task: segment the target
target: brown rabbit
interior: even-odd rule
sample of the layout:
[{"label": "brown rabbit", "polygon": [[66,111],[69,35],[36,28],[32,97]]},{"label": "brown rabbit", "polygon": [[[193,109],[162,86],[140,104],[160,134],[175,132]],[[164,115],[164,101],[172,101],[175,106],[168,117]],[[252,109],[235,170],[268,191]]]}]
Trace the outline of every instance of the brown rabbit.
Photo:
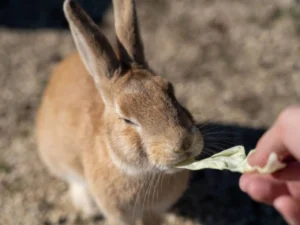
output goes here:
[{"label": "brown rabbit", "polygon": [[117,55],[99,28],[88,16],[77,3],[71,0],[66,0],[64,4],[64,12],[68,21],[79,54],[75,53],[65,59],[55,70],[46,90],[38,113],[36,130],[38,145],[42,159],[53,174],[68,182],[74,205],[88,215],[94,214],[99,210],[110,224],[123,225],[132,225],[141,219],[145,225],[155,225],[160,223],[160,215],[167,210],[176,202],[186,189],[190,173],[173,168],[175,164],[191,156],[199,155],[203,148],[203,139],[190,113],[179,104],[174,95],[172,84],[149,69],[144,56],[143,47],[139,32],[137,17],[134,0],[114,0],[115,27],[117,36]]}]

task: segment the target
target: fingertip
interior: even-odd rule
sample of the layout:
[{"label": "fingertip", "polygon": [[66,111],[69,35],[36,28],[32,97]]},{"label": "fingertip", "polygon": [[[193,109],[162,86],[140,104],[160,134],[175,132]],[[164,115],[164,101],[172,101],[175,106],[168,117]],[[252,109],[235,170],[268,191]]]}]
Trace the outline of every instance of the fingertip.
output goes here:
[{"label": "fingertip", "polygon": [[239,180],[239,185],[240,189],[244,192],[247,192],[247,187],[249,180],[249,176],[246,175],[248,174],[245,174],[241,176]]},{"label": "fingertip", "polygon": [[271,153],[271,152],[275,152],[279,156],[281,156],[283,152],[287,152],[283,144],[281,135],[280,131],[281,131],[280,127],[276,124],[275,124],[261,137],[257,144],[254,152],[250,155],[248,160],[250,165],[264,166],[268,159]]},{"label": "fingertip", "polygon": [[280,213],[283,207],[284,209],[284,205],[286,205],[286,200],[287,196],[282,196],[278,197],[277,199],[275,199],[273,204],[275,209],[277,209]]},{"label": "fingertip", "polygon": [[254,181],[253,180],[255,181],[255,179],[258,175],[255,173],[244,173],[246,174],[242,174],[239,181],[239,185],[241,189],[245,192],[247,192],[247,188],[250,183]]},{"label": "fingertip", "polygon": [[265,142],[263,142],[264,136],[258,143],[254,152],[248,156],[248,161],[251,166],[264,166],[267,160],[269,154],[267,150],[266,152],[265,149],[264,144],[260,144]]},{"label": "fingertip", "polygon": [[275,200],[273,204],[276,210],[283,215],[284,219],[291,225],[300,225],[300,205],[299,207],[300,202],[295,202],[297,201],[291,198],[293,197],[287,196],[281,196],[276,199]]}]

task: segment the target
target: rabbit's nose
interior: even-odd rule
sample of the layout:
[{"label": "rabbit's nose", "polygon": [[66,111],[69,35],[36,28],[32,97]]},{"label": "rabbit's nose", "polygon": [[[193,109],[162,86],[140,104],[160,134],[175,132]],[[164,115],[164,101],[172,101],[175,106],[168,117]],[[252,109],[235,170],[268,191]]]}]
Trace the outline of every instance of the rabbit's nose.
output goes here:
[{"label": "rabbit's nose", "polygon": [[190,137],[185,137],[182,141],[180,149],[182,150],[180,151],[187,151],[191,148],[192,144],[192,138]]}]

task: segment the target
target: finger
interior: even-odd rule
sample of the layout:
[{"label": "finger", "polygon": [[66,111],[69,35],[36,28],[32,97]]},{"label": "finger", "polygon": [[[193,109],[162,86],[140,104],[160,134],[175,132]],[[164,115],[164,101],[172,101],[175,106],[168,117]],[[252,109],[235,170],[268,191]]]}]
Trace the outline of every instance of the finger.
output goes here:
[{"label": "finger", "polygon": [[280,131],[280,127],[279,127],[275,124],[273,127],[264,134],[257,144],[255,153],[251,154],[249,157],[249,161],[250,165],[257,165],[263,167],[267,161],[268,158],[271,152],[275,152],[281,157],[285,156],[287,154],[287,150],[284,145],[282,139]]},{"label": "finger", "polygon": [[280,170],[272,175],[275,178],[279,180],[290,181],[300,181],[300,162],[292,162],[287,165],[287,167],[281,170]]},{"label": "finger", "polygon": [[300,201],[298,201],[294,199],[289,196],[281,196],[274,201],[274,206],[283,216],[286,221],[291,225],[300,225]]},{"label": "finger", "polygon": [[241,176],[239,180],[239,186],[242,191],[247,192],[247,187],[250,180],[251,182],[251,175],[253,174],[245,174],[241,175]]},{"label": "finger", "polygon": [[299,200],[300,200],[300,181],[288,181],[287,183],[287,187],[291,196]]},{"label": "finger", "polygon": [[295,106],[287,109],[282,112],[276,121],[271,129],[265,133],[258,143],[256,149],[257,151],[249,157],[249,161],[252,165],[256,164],[261,166],[264,165],[270,153],[274,152],[278,154],[280,158],[284,158],[290,154],[300,161],[300,140],[299,136],[300,130],[300,106]]},{"label": "finger", "polygon": [[242,176],[240,183],[241,188],[253,199],[259,202],[261,202],[267,204],[272,204],[274,200],[278,197],[282,195],[290,195],[289,191],[285,182],[277,180],[272,177],[268,175],[246,174]]},{"label": "finger", "polygon": [[248,186],[248,184],[252,182],[253,181],[253,177],[255,177],[258,175],[254,173],[245,173],[244,175],[243,173],[239,180],[239,185],[241,190],[245,192],[247,192]]}]

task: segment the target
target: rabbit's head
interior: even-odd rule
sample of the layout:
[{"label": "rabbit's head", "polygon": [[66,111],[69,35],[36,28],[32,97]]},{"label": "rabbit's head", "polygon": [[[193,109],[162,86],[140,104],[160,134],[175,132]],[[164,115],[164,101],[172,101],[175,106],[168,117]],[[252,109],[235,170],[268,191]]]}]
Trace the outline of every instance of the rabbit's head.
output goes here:
[{"label": "rabbit's head", "polygon": [[172,84],[149,69],[144,56],[143,47],[139,32],[134,0],[114,0],[115,25],[117,37],[117,55],[106,38],[102,33],[99,28],[73,0],[65,0],[64,11],[69,23],[74,40],[83,62],[102,98],[105,106],[103,121],[107,138],[106,142],[109,153],[114,163],[123,169],[131,173],[137,173],[155,171],[173,172],[175,164],[192,156],[199,155],[203,148],[203,139],[190,113],[179,104],[175,96]]}]

